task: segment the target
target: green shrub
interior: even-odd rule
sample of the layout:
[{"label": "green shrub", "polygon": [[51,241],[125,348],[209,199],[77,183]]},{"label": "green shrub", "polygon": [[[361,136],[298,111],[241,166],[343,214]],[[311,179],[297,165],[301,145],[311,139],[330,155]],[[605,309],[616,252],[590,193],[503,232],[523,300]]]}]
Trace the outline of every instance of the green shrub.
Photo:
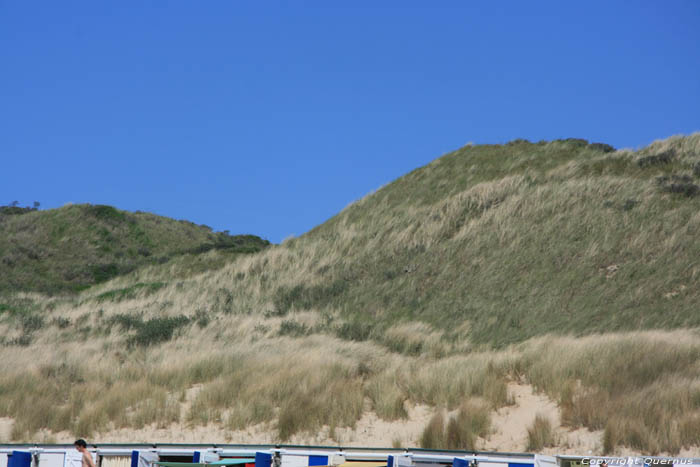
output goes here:
[{"label": "green shrub", "polygon": [[[110,330],[112,326],[116,325],[125,331],[135,331],[135,333],[127,338],[127,343],[130,345],[149,346],[170,340],[178,329],[192,321],[187,316],[181,315],[173,317],[161,317],[151,319],[144,321],[140,315],[118,314],[106,319],[105,326],[106,331]],[[196,319],[200,321],[201,317]]]},{"label": "green shrub", "polygon": [[60,329],[64,329],[70,326],[71,324],[71,320],[67,318],[61,317],[57,317],[52,320],[52,324],[56,326]]},{"label": "green shrub", "polygon": [[201,328],[205,328],[210,323],[211,319],[209,315],[206,310],[202,309],[198,309],[196,313],[195,314],[194,319],[199,327]]},{"label": "green shrub", "polygon": [[644,168],[668,164],[672,161],[675,154],[673,150],[669,150],[659,154],[642,157],[637,160],[637,164],[640,168]]},{"label": "green shrub", "polygon": [[98,219],[105,221],[119,222],[127,219],[126,213],[122,212],[111,206],[105,205],[91,205],[86,208],[86,212],[91,215]]},{"label": "green shrub", "polygon": [[25,334],[30,334],[42,328],[45,319],[41,316],[33,313],[31,313],[21,315],[20,323],[22,330]]},{"label": "green shrub", "polygon": [[205,242],[192,248],[185,250],[185,253],[198,254],[204,253],[213,250],[220,250],[229,253],[238,253],[245,254],[256,253],[271,245],[269,241],[253,235],[229,235],[227,231],[215,233],[213,239],[211,236],[209,242]]},{"label": "green shrub", "polygon": [[117,314],[112,316],[106,320],[106,325],[107,329],[111,329],[112,325],[119,325],[123,330],[128,331],[134,329],[138,329],[142,327],[144,323],[142,318],[140,316],[128,314]]},{"label": "green shrub", "polygon": [[606,153],[614,152],[615,148],[612,146],[608,144],[600,143],[589,143],[588,147],[594,150]]},{"label": "green shrub", "polygon": [[294,320],[286,320],[281,323],[280,328],[278,333],[280,336],[301,337],[310,334],[312,330],[307,325],[298,322]]},{"label": "green shrub", "polygon": [[15,206],[9,205],[11,206],[0,206],[0,215],[20,215],[28,213],[37,210],[30,207],[23,207]]},{"label": "green shrub", "polygon": [[682,194],[689,198],[697,196],[700,192],[700,186],[694,184],[691,176],[687,175],[672,175],[668,176],[657,177],[656,181],[662,191],[670,193]]},{"label": "green shrub", "polygon": [[153,345],[170,340],[175,332],[181,327],[189,323],[190,319],[183,315],[173,317],[154,318],[147,321],[144,321],[142,325],[136,328],[136,334],[129,338],[128,343],[132,345],[148,346]]},{"label": "green shrub", "polygon": [[564,139],[559,139],[554,141],[566,144],[572,146],[576,148],[584,148],[588,145],[588,141],[584,139],[576,138],[568,138]]},{"label": "green shrub", "polygon": [[627,199],[622,206],[622,210],[625,211],[629,211],[639,204],[639,202],[633,199]]},{"label": "green shrub", "polygon": [[335,332],[336,336],[344,340],[359,341],[364,341],[369,339],[372,328],[371,324],[366,322],[362,322],[358,320],[346,322],[335,328]]},{"label": "green shrub", "polygon": [[119,266],[115,263],[111,263],[107,264],[103,264],[93,265],[89,268],[91,276],[95,283],[99,283],[104,282],[117,276],[120,272]]}]

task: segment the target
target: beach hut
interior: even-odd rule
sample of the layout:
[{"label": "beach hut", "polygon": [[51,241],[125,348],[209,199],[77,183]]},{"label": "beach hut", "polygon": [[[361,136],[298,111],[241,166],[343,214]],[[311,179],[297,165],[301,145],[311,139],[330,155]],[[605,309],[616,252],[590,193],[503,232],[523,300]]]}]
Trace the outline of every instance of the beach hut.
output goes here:
[{"label": "beach hut", "polygon": [[121,449],[109,448],[99,448],[96,450],[97,460],[96,467],[131,467],[132,450],[125,448]]},{"label": "beach hut", "polygon": [[281,463],[281,467],[308,467],[331,466],[336,466],[341,465],[346,462],[344,456],[335,453],[307,451],[280,451]]},{"label": "beach hut", "polygon": [[151,467],[152,463],[158,461],[159,457],[158,453],[154,450],[133,450],[131,456],[130,467]]},{"label": "beach hut", "polygon": [[453,458],[452,467],[551,467],[558,467],[556,458],[552,456],[546,456],[526,454],[502,454],[496,453],[492,454],[483,453]]},{"label": "beach hut", "polygon": [[[73,447],[68,448],[36,448],[32,449],[32,452],[36,461],[37,467],[82,467],[82,454]],[[94,452],[88,451],[97,466],[98,455]]]},{"label": "beach hut", "polygon": [[400,454],[398,455],[389,455],[387,461],[387,467],[412,467],[412,460],[411,455],[407,454]]},{"label": "beach hut", "polygon": [[7,458],[6,462],[7,467],[32,467],[33,462],[33,458],[32,453],[28,451],[12,450],[6,454]]}]

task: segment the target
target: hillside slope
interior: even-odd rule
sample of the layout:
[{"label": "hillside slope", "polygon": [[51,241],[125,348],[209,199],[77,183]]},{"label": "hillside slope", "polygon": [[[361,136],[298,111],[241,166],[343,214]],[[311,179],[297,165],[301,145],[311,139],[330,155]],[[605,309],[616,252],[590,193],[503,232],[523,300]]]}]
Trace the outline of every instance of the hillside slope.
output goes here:
[{"label": "hillside slope", "polygon": [[208,227],[142,212],[132,213],[116,209],[110,206],[85,204],[65,206],[61,208],[41,211],[8,207],[0,210],[0,293],[11,291],[32,291],[50,293],[77,291],[129,272],[143,265],[167,263],[172,257],[189,253],[199,253],[214,249],[220,249],[232,252],[256,252],[270,244],[257,237],[248,235],[232,236],[225,233],[215,233]]},{"label": "hillside slope", "polygon": [[175,274],[184,268],[181,259],[146,266],[72,296],[46,297],[35,294],[9,295],[0,311],[0,416],[13,418],[12,439],[29,440],[63,431],[108,441],[116,430],[159,426],[197,427],[211,424],[235,431],[255,424],[282,441],[323,432],[332,438],[336,428],[353,427],[368,409],[384,420],[404,420],[418,403],[450,411],[447,419],[430,420],[424,442],[465,449],[490,436],[489,413],[513,403],[508,383],[524,380],[557,402],[563,427],[600,433],[599,452],[676,453],[698,448],[700,433],[700,349],[699,324],[700,134],[663,140],[635,152],[573,139],[536,144],[518,140],[503,146],[466,146],[410,173],[357,202],[305,235],[197,274]]},{"label": "hillside slope", "polygon": [[610,148],[576,139],[534,144],[519,140],[503,146],[469,146],[446,155],[366,197],[305,236],[285,245],[292,257],[317,259],[292,281],[282,275],[270,297],[277,312],[305,309],[333,310],[360,328],[362,323],[372,323],[372,328],[358,331],[379,334],[401,320],[420,320],[449,332],[468,322],[471,342],[501,345],[549,332],[581,334],[606,331],[700,326],[697,305],[700,301],[699,277],[700,235],[700,135],[696,135],[659,142],[636,153],[626,151],[610,152]]}]

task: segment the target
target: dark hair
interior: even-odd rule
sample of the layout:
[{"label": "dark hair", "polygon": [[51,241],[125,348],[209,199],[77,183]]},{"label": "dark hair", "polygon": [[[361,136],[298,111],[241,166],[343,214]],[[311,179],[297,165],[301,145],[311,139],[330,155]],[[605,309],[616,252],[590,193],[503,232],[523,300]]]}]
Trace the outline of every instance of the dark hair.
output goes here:
[{"label": "dark hair", "polygon": [[75,445],[77,446],[86,448],[87,447],[87,443],[86,442],[84,439],[79,439],[75,441],[74,444]]}]

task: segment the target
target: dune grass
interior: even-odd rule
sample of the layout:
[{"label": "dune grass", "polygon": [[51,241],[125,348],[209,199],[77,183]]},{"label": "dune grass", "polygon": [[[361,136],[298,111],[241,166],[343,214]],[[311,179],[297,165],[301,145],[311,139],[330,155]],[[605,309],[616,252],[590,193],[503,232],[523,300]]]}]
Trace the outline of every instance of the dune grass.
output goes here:
[{"label": "dune grass", "polygon": [[476,450],[477,446],[477,438],[487,436],[490,430],[490,407],[473,400],[466,400],[454,414],[446,416],[443,410],[438,410],[429,421],[422,433],[420,440],[420,447],[428,449]]},{"label": "dune grass", "polygon": [[526,449],[530,452],[539,452],[545,447],[552,447],[556,445],[556,440],[553,428],[550,420],[545,416],[541,414],[538,414],[532,424],[527,430],[528,439]]},{"label": "dune grass", "polygon": [[446,445],[445,432],[445,419],[443,412],[440,410],[434,414],[424,429],[420,439],[420,447],[427,449],[438,449]]},{"label": "dune grass", "polygon": [[[207,330],[192,324],[180,338],[153,348],[123,349],[115,335],[111,344],[103,339],[89,339],[85,345],[66,342],[40,348],[8,347],[1,349],[4,357],[0,374],[0,416],[16,417],[13,440],[31,441],[43,427],[55,432],[68,430],[76,436],[96,436],[116,428],[137,428],[153,423],[162,427],[177,422],[194,425],[214,423],[234,430],[266,421],[281,442],[298,433],[315,433],[324,426],[353,427],[367,405],[386,421],[406,418],[406,404],[425,403],[444,410],[440,432],[437,420],[428,425],[423,445],[464,449],[474,447],[477,439],[489,433],[489,411],[511,403],[506,382],[524,378],[559,402],[565,425],[604,431],[604,446],[610,453],[623,446],[646,453],[678,453],[682,448],[696,445],[700,435],[700,336],[688,331],[609,334],[579,338],[549,336],[535,339],[505,349],[475,352],[438,359],[425,355],[402,355],[370,342],[349,342],[330,336],[234,338],[206,339]],[[531,427],[533,449],[551,442],[544,425]],[[196,386],[199,390],[186,401],[185,393]],[[244,329],[252,325],[245,316],[239,326]]]},{"label": "dune grass", "polygon": [[[616,151],[580,140],[464,147],[414,171],[357,202],[311,232],[254,254],[223,258],[217,250],[189,251],[165,264],[149,264],[71,296],[48,297],[35,293],[7,293],[0,295],[0,416],[17,417],[13,439],[30,441],[42,427],[87,436],[119,427],[136,427],[150,420],[161,425],[178,420],[192,425],[214,423],[237,429],[260,421],[269,423],[280,440],[322,427],[353,426],[367,406],[387,421],[404,419],[407,405],[419,402],[443,409],[443,437],[428,443],[469,445],[480,431],[460,408],[476,400],[490,410],[512,403],[507,390],[508,381],[526,379],[559,403],[565,425],[604,431],[604,446],[610,453],[623,446],[648,453],[675,452],[700,440],[700,368],[699,313],[700,241],[700,198],[691,186],[699,184],[695,168],[700,161],[700,134],[660,141],[638,151]],[[198,393],[182,401],[196,386]]]}]

